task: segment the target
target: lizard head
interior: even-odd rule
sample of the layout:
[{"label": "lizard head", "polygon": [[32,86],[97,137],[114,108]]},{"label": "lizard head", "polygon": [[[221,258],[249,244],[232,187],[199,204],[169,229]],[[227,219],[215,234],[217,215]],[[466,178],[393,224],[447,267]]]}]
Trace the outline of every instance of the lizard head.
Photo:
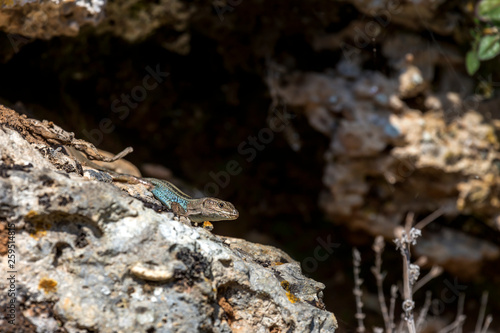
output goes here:
[{"label": "lizard head", "polygon": [[215,198],[208,197],[203,200],[203,211],[204,209],[203,215],[208,216],[210,221],[233,220],[239,218],[239,213],[234,206],[234,205],[229,202],[225,201]]}]

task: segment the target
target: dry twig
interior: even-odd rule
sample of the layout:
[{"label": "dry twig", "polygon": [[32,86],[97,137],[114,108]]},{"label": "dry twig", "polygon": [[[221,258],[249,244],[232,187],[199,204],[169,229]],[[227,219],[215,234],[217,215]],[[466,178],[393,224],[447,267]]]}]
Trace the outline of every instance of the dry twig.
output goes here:
[{"label": "dry twig", "polygon": [[488,302],[488,292],[484,291],[481,298],[481,304],[475,329],[474,333],[479,333],[482,331],[482,327],[485,315],[487,302]]},{"label": "dry twig", "polygon": [[423,277],[418,281],[416,283],[413,289],[413,294],[432,279],[442,274],[443,273],[443,269],[441,266],[433,265],[430,271]]},{"label": "dry twig", "polygon": [[392,285],[391,288],[390,308],[389,313],[389,320],[394,326],[395,320],[394,322],[395,305],[397,297],[398,288],[396,285]]},{"label": "dry twig", "polygon": [[463,293],[460,293],[457,308],[457,315],[455,320],[449,325],[441,329],[438,333],[447,333],[452,331],[455,333],[460,333],[462,330],[463,323],[465,322],[466,317],[463,313],[464,303],[465,297]]},{"label": "dry twig", "polygon": [[418,278],[420,271],[420,267],[411,263],[411,259],[410,246],[416,244],[416,240],[421,234],[421,230],[410,227],[412,226],[414,214],[412,213],[408,213],[406,221],[405,230],[400,230],[398,237],[394,241],[397,247],[400,251],[403,258],[403,302],[402,306],[407,327],[409,333],[416,333],[416,330],[413,312],[415,305],[413,298],[412,288]]},{"label": "dry twig", "polygon": [[428,311],[431,305],[431,301],[432,293],[428,290],[426,293],[426,298],[423,306],[419,314],[416,324],[416,328],[417,332],[421,332],[422,328],[427,316]]},{"label": "dry twig", "polygon": [[363,281],[360,277],[360,271],[361,257],[359,251],[355,248],[353,248],[353,259],[354,281],[355,283],[353,291],[356,301],[356,312],[355,317],[358,322],[357,333],[361,333],[365,332],[365,327],[363,322],[365,315],[362,310],[363,306],[361,298],[362,294],[361,287]]},{"label": "dry twig", "polygon": [[489,314],[486,318],[484,325],[480,333],[487,333],[488,328],[491,323],[493,319],[491,314]]},{"label": "dry twig", "polygon": [[415,224],[414,228],[422,230],[430,223],[432,222],[439,217],[444,214],[444,211],[442,207],[439,207],[438,209],[417,223]]},{"label": "dry twig", "polygon": [[393,322],[391,321],[385,300],[383,286],[383,281],[386,274],[381,272],[382,260],[382,254],[384,250],[385,244],[384,240],[382,236],[377,236],[372,247],[376,255],[375,260],[375,266],[372,267],[372,272],[375,277],[377,285],[378,295],[378,299],[383,317],[384,321],[385,329],[386,333],[392,333],[394,326]]}]

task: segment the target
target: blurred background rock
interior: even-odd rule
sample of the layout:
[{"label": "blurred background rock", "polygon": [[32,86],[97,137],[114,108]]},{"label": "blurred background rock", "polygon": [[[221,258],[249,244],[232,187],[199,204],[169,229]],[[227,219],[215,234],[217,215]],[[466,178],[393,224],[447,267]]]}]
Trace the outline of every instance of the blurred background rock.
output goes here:
[{"label": "blurred background rock", "polygon": [[[483,62],[473,76],[466,71],[466,53],[474,48],[477,34],[497,36],[499,32],[477,13],[476,1],[282,1],[266,2],[250,0],[224,1],[120,1],[3,3],[0,14],[0,103],[34,118],[51,120],[100,148],[114,153],[133,145],[135,152],[127,158],[140,168],[144,175],[178,180],[193,190],[232,201],[241,213],[238,221],[217,223],[213,232],[280,247],[301,262],[305,273],[326,284],[325,303],[348,332],[355,329],[351,248],[358,246],[364,261],[367,326],[382,324],[376,300],[376,288],[369,269],[373,262],[371,247],[374,236],[381,235],[389,241],[384,256],[387,288],[401,279],[400,258],[390,242],[408,212],[414,212],[417,221],[435,212],[435,220],[426,227],[415,250],[427,269],[439,264],[446,272],[426,286],[440,300],[453,280],[465,286],[467,327],[474,327],[482,291],[490,291],[489,313],[500,313],[498,259],[500,255],[500,161],[499,148],[500,114],[498,56]],[[434,309],[438,317],[454,319],[458,295],[442,309]],[[415,294],[417,304],[423,304],[424,291]]]}]

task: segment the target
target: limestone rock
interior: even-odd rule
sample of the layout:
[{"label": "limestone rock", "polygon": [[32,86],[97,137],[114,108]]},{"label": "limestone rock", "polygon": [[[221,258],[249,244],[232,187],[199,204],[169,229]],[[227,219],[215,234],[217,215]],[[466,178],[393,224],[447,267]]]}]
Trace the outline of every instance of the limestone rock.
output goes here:
[{"label": "limestone rock", "polygon": [[[68,168],[69,172],[53,161],[67,157],[60,149],[41,142],[48,138],[33,136],[40,143],[29,143],[22,135],[27,129],[18,130],[29,122],[26,118],[18,119],[16,130],[12,129],[15,115],[10,109],[0,109],[5,116],[0,129],[0,224],[4,230],[12,230],[15,243],[15,273],[18,307],[17,320],[24,320],[38,331],[56,332],[59,325],[69,332],[97,331],[102,332],[188,332],[210,331],[215,332],[268,332],[272,331],[319,332],[334,332],[337,326],[335,316],[324,309],[322,298],[324,286],[303,276],[299,264],[279,249],[235,239],[224,238],[174,219],[172,213],[159,213],[110,183],[85,179],[81,168]],[[6,248],[2,248],[1,267],[7,267]],[[5,297],[0,304],[5,307],[8,301]],[[7,282],[2,280],[1,286],[5,291]],[[10,325],[1,320],[2,328]],[[48,124],[33,122],[41,127]]]}]

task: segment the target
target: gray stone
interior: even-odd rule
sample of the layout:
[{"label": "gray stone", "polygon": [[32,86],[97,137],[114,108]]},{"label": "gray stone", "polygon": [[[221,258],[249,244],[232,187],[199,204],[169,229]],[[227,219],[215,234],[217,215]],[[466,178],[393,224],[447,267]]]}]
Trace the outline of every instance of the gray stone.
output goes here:
[{"label": "gray stone", "polygon": [[[337,325],[335,316],[324,309],[322,298],[323,285],[303,276],[298,263],[276,248],[250,243],[240,239],[224,238],[174,219],[170,213],[157,213],[111,183],[86,179],[77,173],[58,170],[43,154],[48,154],[57,159],[58,154],[48,145],[27,143],[17,131],[0,126],[0,150],[2,174],[0,178],[0,224],[15,223],[17,299],[26,310],[22,314],[41,332],[55,332],[59,324],[69,332],[84,332],[89,330],[103,332],[197,332],[205,331],[216,332],[334,332]],[[29,309],[44,303],[50,309],[42,314]],[[7,255],[1,257],[1,267],[7,267]],[[143,185],[135,184],[127,192],[133,192]],[[0,283],[2,290],[8,289],[3,278]],[[7,299],[2,299],[0,306],[5,307]],[[1,319],[0,325],[8,325]]]}]

